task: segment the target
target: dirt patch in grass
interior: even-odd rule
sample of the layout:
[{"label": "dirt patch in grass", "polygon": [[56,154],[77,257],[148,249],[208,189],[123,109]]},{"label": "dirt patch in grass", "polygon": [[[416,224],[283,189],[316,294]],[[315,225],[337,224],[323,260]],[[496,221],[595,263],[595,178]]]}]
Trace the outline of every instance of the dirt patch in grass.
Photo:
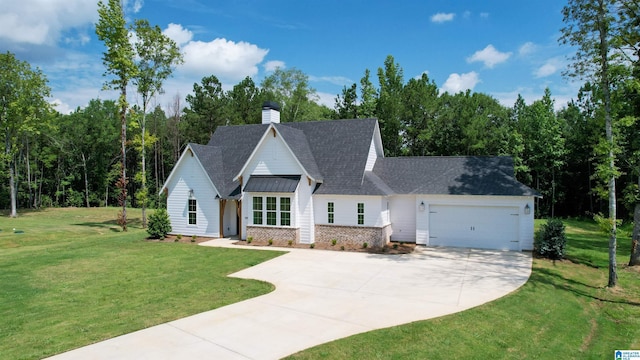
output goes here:
[{"label": "dirt patch in grass", "polygon": [[[291,248],[310,249],[340,251],[361,252],[379,254],[407,254],[413,252],[416,246],[414,243],[406,243],[392,242],[382,247],[369,247],[365,248],[361,247],[353,247],[337,244],[334,245],[322,243],[306,244],[292,244],[282,248]],[[240,240],[234,243],[236,245],[264,247],[272,246],[265,242],[259,242],[254,240],[250,243],[244,240]]]}]

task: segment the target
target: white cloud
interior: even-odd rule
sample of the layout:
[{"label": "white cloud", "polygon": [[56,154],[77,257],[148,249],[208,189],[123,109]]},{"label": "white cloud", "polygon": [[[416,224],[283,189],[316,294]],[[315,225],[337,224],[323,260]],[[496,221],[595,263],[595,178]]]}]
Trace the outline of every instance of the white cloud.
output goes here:
[{"label": "white cloud", "polygon": [[561,60],[557,58],[553,58],[548,60],[540,67],[534,72],[535,78],[541,78],[550,76],[556,73],[563,65]]},{"label": "white cloud", "polygon": [[454,13],[438,13],[431,16],[431,21],[435,23],[442,23],[446,22],[451,21],[454,19],[455,15]]},{"label": "white cloud", "polygon": [[441,91],[446,92],[453,94],[463,91],[469,90],[473,90],[476,84],[480,82],[479,74],[473,71],[472,72],[460,74],[454,73],[450,74],[446,81],[442,86]]},{"label": "white cloud", "polygon": [[[526,104],[530,105],[535,101],[541,99],[544,95],[544,88],[539,89],[537,91],[529,87],[518,87],[516,90],[508,92],[495,92],[490,94],[494,97],[505,107],[512,108],[517,100],[518,95],[522,96]],[[567,93],[557,94],[552,93],[552,98],[554,101],[554,109],[558,111],[567,106],[568,103],[573,97]]]},{"label": "white cloud", "polygon": [[183,46],[184,60],[184,65],[179,69],[190,74],[204,76],[212,74],[216,75],[222,81],[238,81],[247,76],[255,76],[258,72],[257,65],[262,62],[269,50],[260,48],[256,45],[245,42],[235,42],[222,38],[218,38],[210,42],[196,41],[192,41]]},{"label": "white cloud", "polygon": [[125,0],[124,3],[124,7],[125,11],[131,11],[134,13],[138,13],[144,5],[144,1],[142,0]]},{"label": "white cloud", "polygon": [[189,30],[184,28],[179,24],[170,23],[164,31],[163,29],[163,34],[175,41],[178,46],[184,45],[191,41],[193,37],[193,32]]},{"label": "white cloud", "polygon": [[264,68],[266,72],[272,72],[279,68],[283,70],[286,66],[285,67],[285,62],[278,60],[271,60],[273,61],[269,61],[264,64]]},{"label": "white cloud", "polygon": [[62,32],[71,29],[88,26],[97,20],[97,2],[82,0],[22,0],[14,2],[10,5],[3,3],[0,15],[0,39],[5,39],[15,43],[23,43],[37,45],[55,45],[60,40]]},{"label": "white cloud", "polygon": [[520,47],[518,51],[518,55],[521,56],[525,56],[529,55],[533,53],[537,50],[537,45],[536,45],[532,42],[527,42],[520,46]]},{"label": "white cloud", "polygon": [[335,105],[336,94],[333,94],[321,92],[316,92],[317,97],[316,102],[317,103],[321,105],[324,105],[332,109],[336,106]]},{"label": "white cloud", "polygon": [[345,77],[339,76],[322,76],[320,77],[312,75],[309,75],[309,81],[314,82],[327,82],[332,84],[341,86],[350,85],[354,83],[355,82],[350,79]]},{"label": "white cloud", "polygon": [[500,63],[504,62],[511,56],[512,52],[506,52],[506,53],[498,51],[494,46],[490,44],[482,50],[476,51],[471,57],[467,58],[467,62],[483,62],[486,67],[491,68]]},{"label": "white cloud", "polygon": [[55,99],[49,102],[55,110],[62,114],[70,114],[74,109],[69,104],[62,102],[62,100],[55,98],[57,99]]},{"label": "white cloud", "polygon": [[422,75],[426,75],[428,76],[430,71],[426,70],[424,71],[419,74],[415,76],[414,75],[414,79],[418,80],[422,78]]}]

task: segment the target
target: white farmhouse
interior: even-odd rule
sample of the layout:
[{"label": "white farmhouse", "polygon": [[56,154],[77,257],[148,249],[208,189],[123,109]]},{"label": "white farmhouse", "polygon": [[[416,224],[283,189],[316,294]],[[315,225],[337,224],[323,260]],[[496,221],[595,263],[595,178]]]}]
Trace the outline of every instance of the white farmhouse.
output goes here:
[{"label": "white farmhouse", "polygon": [[338,120],[294,123],[281,123],[278,105],[268,101],[263,107],[262,124],[218,127],[207,145],[188,144],[161,190],[167,194],[167,207],[174,234],[220,237],[237,236],[243,239],[272,240],[274,244],[286,245],[289,241],[306,244],[332,242],[380,246],[392,241],[411,242],[432,246],[447,246],[515,250],[529,250],[533,249],[534,198],[540,194],[515,179],[512,159],[508,157],[384,157],[377,119]]}]

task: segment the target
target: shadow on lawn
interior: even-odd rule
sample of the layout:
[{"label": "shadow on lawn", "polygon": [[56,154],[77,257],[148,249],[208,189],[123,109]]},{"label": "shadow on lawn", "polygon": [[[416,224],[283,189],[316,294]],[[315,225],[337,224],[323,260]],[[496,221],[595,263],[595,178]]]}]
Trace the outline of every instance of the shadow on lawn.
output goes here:
[{"label": "shadow on lawn", "polygon": [[[614,299],[604,298],[591,293],[588,291],[581,289],[581,287],[597,290],[603,289],[602,287],[598,287],[591,285],[565,277],[558,273],[544,268],[536,268],[531,276],[530,281],[533,281],[549,285],[556,287],[560,287],[577,295],[589,298],[603,302],[618,304],[623,304],[635,306],[640,306],[640,302],[633,301],[626,299]],[[553,280],[554,277],[557,280]]]},{"label": "shadow on lawn", "polygon": [[[109,220],[99,222],[88,222],[78,223],[72,224],[78,226],[83,226],[95,228],[107,228],[112,231],[117,232],[121,231],[121,227],[117,223],[117,219]],[[127,226],[130,227],[134,226],[137,227],[141,227],[141,218],[130,218],[127,222]]]}]

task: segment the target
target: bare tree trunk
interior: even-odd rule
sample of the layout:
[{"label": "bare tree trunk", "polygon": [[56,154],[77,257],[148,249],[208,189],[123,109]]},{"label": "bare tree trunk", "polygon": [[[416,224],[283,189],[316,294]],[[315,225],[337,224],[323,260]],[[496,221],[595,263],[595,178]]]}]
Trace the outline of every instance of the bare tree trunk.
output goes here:
[{"label": "bare tree trunk", "polygon": [[551,209],[551,217],[554,218],[555,216],[555,173],[554,169],[552,167],[552,190]]},{"label": "bare tree trunk", "polygon": [[10,217],[14,218],[17,217],[17,196],[15,180],[15,162],[12,156],[10,159],[9,166],[10,179],[9,180],[11,208]]},{"label": "bare tree trunk", "polygon": [[142,163],[141,190],[143,194],[142,201],[142,228],[147,228],[146,207],[147,200],[146,187],[146,151],[145,147],[146,127],[146,114],[147,100],[143,95],[143,111],[141,127],[141,161]]},{"label": "bare tree trunk", "polygon": [[15,161],[14,157],[11,154],[11,147],[9,135],[8,130],[5,136],[5,154],[9,160],[8,164],[9,172],[9,178],[10,198],[11,208],[10,217],[17,218],[17,196],[15,182],[15,169],[14,165]]},{"label": "bare tree trunk", "polygon": [[126,129],[127,131],[126,116],[127,106],[122,104],[126,104],[126,88],[123,88],[121,96],[121,107],[120,111],[121,127],[121,177],[117,184],[120,189],[119,200],[119,204],[122,208],[118,218],[118,223],[122,228],[123,231],[127,231],[127,216],[126,211],[127,189],[126,164]]},{"label": "bare tree trunk", "polygon": [[81,153],[83,166],[84,175],[85,191],[85,195],[86,207],[88,208],[90,207],[89,196],[89,189],[88,180],[87,167],[86,158],[84,152]]},{"label": "bare tree trunk", "polygon": [[611,113],[611,103],[610,86],[608,74],[608,52],[609,48],[608,39],[608,29],[604,18],[606,13],[604,1],[600,0],[598,5],[599,39],[600,48],[599,48],[602,73],[602,87],[605,109],[605,121],[606,139],[609,145],[608,156],[608,164],[610,173],[608,181],[609,217],[611,224],[609,243],[609,268],[608,287],[613,287],[617,285],[617,268],[616,259],[617,237],[617,225],[615,181],[615,165],[614,144]]},{"label": "bare tree trunk", "polygon": [[30,159],[29,142],[27,138],[26,143],[26,158],[25,156],[26,161],[27,175],[28,195],[28,204],[32,204],[33,197],[32,192],[31,176],[30,165]]},{"label": "bare tree trunk", "polygon": [[[630,255],[629,266],[635,266],[640,265],[640,203],[636,203],[634,210],[634,226],[631,241],[631,251]],[[638,183],[640,187],[640,174],[638,179]]]},{"label": "bare tree trunk", "polygon": [[41,173],[40,180],[38,186],[37,205],[38,208],[42,206],[42,189],[44,173],[44,163],[42,163],[41,166],[40,175]]}]

